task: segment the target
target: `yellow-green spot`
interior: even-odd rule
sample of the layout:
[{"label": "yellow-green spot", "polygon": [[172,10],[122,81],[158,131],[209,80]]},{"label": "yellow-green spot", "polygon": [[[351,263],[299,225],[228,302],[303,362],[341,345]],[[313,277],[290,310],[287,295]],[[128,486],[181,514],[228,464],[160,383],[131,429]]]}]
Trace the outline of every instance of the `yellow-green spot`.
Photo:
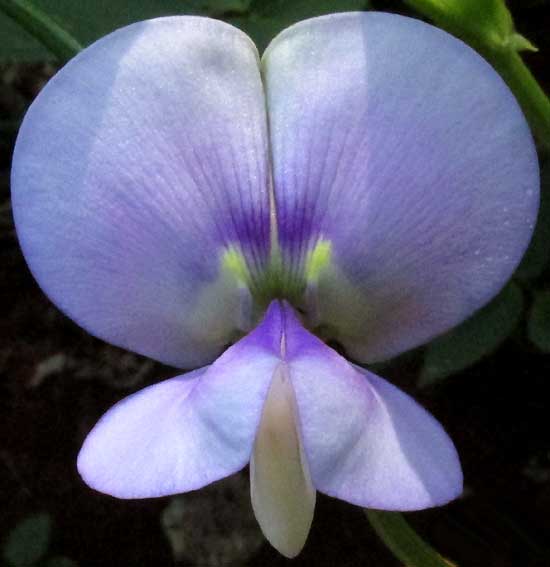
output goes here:
[{"label": "yellow-green spot", "polygon": [[244,255],[236,247],[231,246],[223,252],[221,263],[223,271],[236,279],[239,284],[249,285],[251,279]]},{"label": "yellow-green spot", "polygon": [[304,305],[304,294],[309,284],[317,284],[320,277],[331,267],[332,253],[332,243],[328,240],[320,239],[308,253],[304,264],[300,270],[290,269],[286,265],[281,251],[277,245],[272,246],[269,260],[261,271],[250,270],[246,258],[237,245],[231,245],[224,249],[221,255],[221,272],[225,281],[248,288],[253,299],[255,309],[262,312],[273,299],[286,299],[297,307]]},{"label": "yellow-green spot", "polygon": [[318,280],[320,275],[330,266],[332,254],[332,243],[328,240],[319,240],[315,246],[308,255],[306,263],[305,277],[307,282],[316,283]]}]

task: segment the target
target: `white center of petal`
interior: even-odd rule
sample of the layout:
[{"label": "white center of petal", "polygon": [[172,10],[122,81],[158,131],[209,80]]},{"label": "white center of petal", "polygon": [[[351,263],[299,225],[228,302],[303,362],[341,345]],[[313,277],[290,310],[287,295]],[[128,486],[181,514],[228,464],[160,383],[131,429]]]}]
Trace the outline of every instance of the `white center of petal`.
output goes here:
[{"label": "white center of petal", "polygon": [[259,524],[266,538],[279,552],[289,558],[294,557],[301,551],[307,538],[312,521],[316,495],[302,450],[296,419],[294,393],[288,375],[287,366],[283,363],[276,369],[270,388],[261,419],[250,464],[251,490],[252,506]]}]

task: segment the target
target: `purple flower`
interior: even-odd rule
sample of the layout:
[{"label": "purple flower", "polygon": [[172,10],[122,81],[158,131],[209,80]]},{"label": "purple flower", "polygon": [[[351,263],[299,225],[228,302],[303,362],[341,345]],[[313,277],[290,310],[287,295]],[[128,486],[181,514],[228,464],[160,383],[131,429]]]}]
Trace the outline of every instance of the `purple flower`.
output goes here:
[{"label": "purple flower", "polygon": [[462,474],[455,448],[441,426],[406,394],[368,371],[345,360],[318,337],[339,342],[351,358],[363,364],[382,360],[425,342],[462,321],[497,293],[520,260],[531,234],[538,206],[538,162],[527,124],[512,94],[491,67],[467,46],[438,29],[412,19],[381,13],[347,13],[309,20],[283,31],[260,59],[249,37],[223,22],[197,17],[173,17],[138,23],[110,34],[79,54],[51,80],[29,110],[18,138],[13,165],[13,204],[18,233],[28,264],[46,294],[66,313],[97,337],[169,364],[196,370],[147,388],[127,398],[106,413],[86,439],[77,463],[82,477],[92,488],[122,498],[156,497],[197,489],[251,465],[251,494],[255,514],[267,538],[283,555],[296,556],[308,536],[317,490],[361,506],[390,510],[414,510],[444,504],[462,493]]}]

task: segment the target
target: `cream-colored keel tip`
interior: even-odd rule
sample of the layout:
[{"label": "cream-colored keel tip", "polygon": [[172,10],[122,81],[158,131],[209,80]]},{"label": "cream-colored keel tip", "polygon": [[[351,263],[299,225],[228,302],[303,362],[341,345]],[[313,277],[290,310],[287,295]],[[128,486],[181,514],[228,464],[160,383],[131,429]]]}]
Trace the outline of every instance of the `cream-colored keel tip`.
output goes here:
[{"label": "cream-colored keel tip", "polygon": [[312,522],[315,504],[316,493],[311,481],[304,456],[302,452],[297,424],[294,394],[287,372],[286,366],[283,362],[276,370],[264,408],[250,464],[250,478],[252,506],[258,522],[266,538],[280,553],[289,558],[295,557],[302,549],[306,541]]}]

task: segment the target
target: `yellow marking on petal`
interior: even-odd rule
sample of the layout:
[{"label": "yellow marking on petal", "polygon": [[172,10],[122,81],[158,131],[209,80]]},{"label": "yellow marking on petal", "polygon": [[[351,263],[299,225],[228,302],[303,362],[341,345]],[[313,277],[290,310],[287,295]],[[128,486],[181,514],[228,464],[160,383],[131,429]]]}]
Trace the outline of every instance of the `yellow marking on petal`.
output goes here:
[{"label": "yellow marking on petal", "polygon": [[320,240],[309,254],[306,266],[307,286],[305,295],[306,305],[305,321],[309,327],[315,329],[316,334],[326,340],[335,339],[346,345],[350,354],[354,351],[350,345],[357,344],[364,345],[369,337],[365,333],[365,321],[372,321],[372,310],[370,301],[358,286],[352,282],[340,268],[332,253],[331,241],[327,240]]},{"label": "yellow marking on petal", "polygon": [[323,272],[331,265],[332,251],[332,243],[328,240],[320,239],[309,254],[306,263],[306,269],[305,273],[307,282],[317,282],[322,272]]},{"label": "yellow marking on petal", "polygon": [[197,342],[206,341],[217,346],[220,350],[229,343],[233,341],[244,332],[249,332],[255,321],[252,320],[251,311],[252,298],[249,289],[250,274],[244,256],[236,246],[231,246],[221,251],[219,269],[216,278],[209,282],[198,292],[193,311],[185,316],[194,329],[194,336]]},{"label": "yellow marking on petal", "polygon": [[250,273],[248,269],[244,255],[234,246],[230,246],[223,252],[221,262],[223,272],[228,272],[229,277],[233,276],[240,284],[248,284],[250,281]]}]

